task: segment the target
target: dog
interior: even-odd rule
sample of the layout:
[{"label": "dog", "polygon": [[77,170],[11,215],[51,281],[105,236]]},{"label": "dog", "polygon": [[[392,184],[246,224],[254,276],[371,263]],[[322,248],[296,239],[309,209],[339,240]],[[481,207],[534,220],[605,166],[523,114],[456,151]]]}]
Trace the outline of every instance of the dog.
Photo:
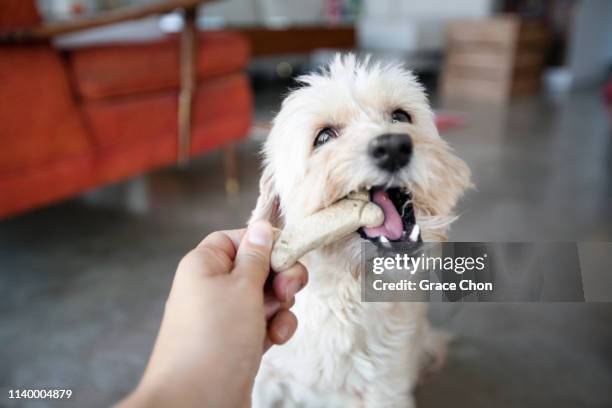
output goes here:
[{"label": "dog", "polygon": [[[453,207],[471,183],[469,168],[439,136],[424,89],[413,74],[400,64],[383,64],[349,55],[338,55],[321,71],[298,77],[298,85],[284,100],[263,148],[263,170],[260,182],[260,194],[250,220],[267,219],[278,229],[290,225],[356,191],[368,189],[374,202],[382,205],[386,220],[381,227],[361,230],[341,240],[308,253],[300,260],[309,270],[309,284],[298,294],[293,311],[300,322],[294,337],[285,346],[272,348],[265,356],[254,385],[253,406],[264,407],[410,407],[414,406],[413,390],[424,370],[441,364],[446,350],[445,336],[430,327],[425,303],[361,303],[360,298],[360,253],[362,239],[378,242],[416,240],[419,234],[425,242],[445,240],[448,227],[455,218]],[[383,207],[385,201],[394,205]]]}]

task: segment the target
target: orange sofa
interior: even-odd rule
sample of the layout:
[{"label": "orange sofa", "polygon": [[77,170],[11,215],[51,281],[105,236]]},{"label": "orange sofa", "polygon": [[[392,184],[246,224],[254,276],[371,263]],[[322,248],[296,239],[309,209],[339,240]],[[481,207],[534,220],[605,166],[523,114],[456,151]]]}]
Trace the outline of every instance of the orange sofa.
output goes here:
[{"label": "orange sofa", "polygon": [[[178,119],[180,64],[178,36],[150,43],[104,46],[66,51],[58,51],[47,41],[25,44],[0,44],[0,218],[51,203],[101,185],[119,180],[176,162],[179,126]],[[198,45],[194,56],[195,82],[191,109],[189,155],[193,156],[240,140],[247,135],[251,122],[252,98],[248,81],[243,71],[249,57],[248,44],[238,34],[222,32],[198,33]],[[8,30],[40,23],[33,0],[3,0],[0,4],[0,30]]]}]

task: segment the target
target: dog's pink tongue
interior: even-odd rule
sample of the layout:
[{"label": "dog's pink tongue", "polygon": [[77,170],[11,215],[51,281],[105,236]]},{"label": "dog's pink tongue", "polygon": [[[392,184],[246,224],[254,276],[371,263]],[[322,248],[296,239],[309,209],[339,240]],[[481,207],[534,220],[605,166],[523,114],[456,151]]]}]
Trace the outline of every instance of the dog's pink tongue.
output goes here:
[{"label": "dog's pink tongue", "polygon": [[363,228],[365,235],[370,238],[374,238],[380,236],[384,236],[390,240],[396,240],[401,238],[403,230],[403,225],[401,217],[386,192],[379,190],[374,193],[371,200],[380,207],[384,214],[384,222],[381,226],[372,228]]}]

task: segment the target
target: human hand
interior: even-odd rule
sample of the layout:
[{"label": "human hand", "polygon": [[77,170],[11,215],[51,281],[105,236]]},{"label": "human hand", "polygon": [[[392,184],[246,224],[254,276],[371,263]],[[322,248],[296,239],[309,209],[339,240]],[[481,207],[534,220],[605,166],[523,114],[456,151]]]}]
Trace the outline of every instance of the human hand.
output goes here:
[{"label": "human hand", "polygon": [[273,240],[272,229],[268,222],[261,221],[251,224],[248,230],[237,230],[212,233],[182,259],[178,267],[166,306],[156,344],[141,383],[133,393],[119,405],[124,407],[147,406],[198,406],[233,407],[249,405],[253,382],[261,361],[262,354],[272,345],[285,343],[297,329],[297,319],[288,309],[293,305],[295,293],[305,285],[307,280],[307,271],[300,263],[276,276],[270,285],[265,285],[270,269],[270,254]]}]

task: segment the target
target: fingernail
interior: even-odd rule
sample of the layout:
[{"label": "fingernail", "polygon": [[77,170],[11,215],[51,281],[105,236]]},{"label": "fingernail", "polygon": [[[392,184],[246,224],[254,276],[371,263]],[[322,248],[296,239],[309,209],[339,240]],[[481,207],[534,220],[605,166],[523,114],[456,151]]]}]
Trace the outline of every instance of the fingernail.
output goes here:
[{"label": "fingernail", "polygon": [[272,230],[270,224],[265,221],[257,221],[248,227],[247,237],[250,244],[267,247],[271,246],[272,238]]},{"label": "fingernail", "polygon": [[289,325],[285,324],[280,324],[276,329],[276,334],[278,338],[282,341],[284,341],[288,338],[290,330],[290,329]]},{"label": "fingernail", "polygon": [[286,298],[284,299],[287,301],[294,297],[301,288],[302,286],[300,281],[296,280],[291,280],[287,285],[285,293]]}]

